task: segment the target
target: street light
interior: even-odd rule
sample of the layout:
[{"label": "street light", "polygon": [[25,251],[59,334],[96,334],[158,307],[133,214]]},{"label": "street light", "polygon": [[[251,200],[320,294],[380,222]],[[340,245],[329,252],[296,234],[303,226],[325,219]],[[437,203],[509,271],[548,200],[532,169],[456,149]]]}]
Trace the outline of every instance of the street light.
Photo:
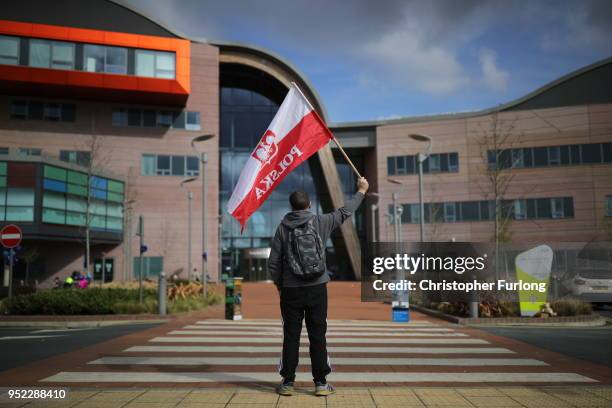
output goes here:
[{"label": "street light", "polygon": [[207,298],[207,273],[208,275],[207,266],[207,236],[206,232],[207,226],[206,218],[207,206],[206,200],[207,178],[206,168],[207,160],[207,156],[206,152],[201,152],[197,150],[195,144],[197,143],[204,142],[213,138],[214,134],[206,134],[195,137],[191,141],[191,146],[194,151],[199,154],[201,163],[200,173],[202,178],[202,194],[201,198],[202,204],[202,251],[201,255],[202,261],[202,265],[201,269],[203,289],[203,297]]},{"label": "street light", "polygon": [[370,207],[371,213],[370,215],[371,219],[371,224],[372,238],[371,242],[377,242],[376,223],[376,211],[378,210],[378,206],[377,204],[379,200],[380,196],[379,193],[374,192],[370,192],[366,194],[372,198],[372,203]]},{"label": "street light", "polygon": [[[403,212],[403,207],[398,204],[399,192],[392,192],[392,201],[394,230],[394,238],[395,242],[399,244],[402,238],[401,235],[401,216]],[[393,184],[399,185],[403,187],[403,182],[399,180],[391,178],[388,178],[387,181]],[[400,192],[404,189],[401,187]]]},{"label": "street light", "polygon": [[180,185],[181,189],[187,190],[188,205],[188,256],[187,254],[188,260],[188,278],[191,282],[192,278],[192,274],[191,253],[191,241],[192,235],[191,231],[192,215],[192,200],[193,196],[191,191],[188,190],[183,185],[194,181],[198,178],[194,177],[190,177],[181,181]]},{"label": "street light", "polygon": [[[398,204],[399,193],[403,190],[404,183],[398,179],[389,178],[386,180],[390,183],[402,186],[399,192],[393,192],[392,195],[393,220],[394,224],[395,244],[395,249],[398,254],[401,252],[402,245],[401,244],[402,239],[401,234],[401,218],[403,211],[403,207]],[[395,312],[396,310],[408,313],[409,295],[407,290],[396,290],[395,295],[395,299],[392,304],[393,317],[394,321],[405,321],[400,318],[396,317]],[[396,268],[396,278],[398,282],[403,282],[405,279],[405,270],[402,268],[398,270]]]},{"label": "street light", "polygon": [[418,167],[419,177],[419,203],[420,237],[421,247],[424,242],[424,212],[423,189],[423,162],[430,156],[431,152],[432,144],[432,140],[429,136],[422,134],[410,134],[409,137],[416,141],[428,143],[427,147],[424,153],[419,153],[417,156]]},{"label": "street light", "polygon": [[[424,228],[425,216],[423,194],[423,162],[430,156],[432,147],[432,138],[423,134],[410,134],[409,137],[416,141],[428,143],[424,153],[419,153],[417,156],[419,180],[419,211],[420,233],[420,248],[422,252],[424,249]],[[427,296],[426,292],[423,292],[423,301],[427,304]]]}]

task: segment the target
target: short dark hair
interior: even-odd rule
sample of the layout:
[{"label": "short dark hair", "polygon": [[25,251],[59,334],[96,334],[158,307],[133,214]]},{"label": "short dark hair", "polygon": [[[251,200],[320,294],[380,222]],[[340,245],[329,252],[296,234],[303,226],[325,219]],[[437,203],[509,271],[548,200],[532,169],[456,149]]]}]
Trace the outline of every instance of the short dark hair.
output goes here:
[{"label": "short dark hair", "polygon": [[309,197],[307,193],[303,191],[296,191],[290,194],[289,200],[292,210],[296,211],[301,210],[307,209],[310,205],[310,201]]}]

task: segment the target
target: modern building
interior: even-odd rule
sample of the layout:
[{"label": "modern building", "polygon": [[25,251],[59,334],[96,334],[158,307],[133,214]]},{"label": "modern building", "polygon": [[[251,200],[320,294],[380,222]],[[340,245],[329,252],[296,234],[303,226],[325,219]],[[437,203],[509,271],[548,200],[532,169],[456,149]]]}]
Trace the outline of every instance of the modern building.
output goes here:
[{"label": "modern building", "polygon": [[[144,275],[153,278],[163,270],[167,275],[200,278],[204,267],[213,281],[228,273],[254,280],[268,279],[265,262],[276,225],[288,209],[287,193],[299,188],[309,192],[316,212],[338,208],[355,189],[355,177],[333,146],[326,147],[286,178],[250,221],[244,233],[224,209],[243,164],[280,105],[291,82],[297,83],[329,125],[378,195],[377,208],[373,197],[328,241],[329,263],[337,280],[360,277],[361,247],[370,240],[393,241],[393,226],[388,215],[394,191],[403,209],[400,228],[404,240],[419,240],[418,181],[415,156],[427,146],[407,136],[412,133],[426,134],[432,141],[432,155],[424,162],[425,238],[437,241],[490,241],[494,235],[492,202],[503,202],[505,210],[505,239],[543,241],[585,241],[609,239],[612,203],[612,60],[602,61],[568,75],[516,101],[486,111],[355,123],[331,124],[319,95],[299,71],[281,57],[256,47],[190,38],[119,1],[103,0],[20,1],[0,9],[0,224],[20,224],[26,236],[17,256],[15,280],[35,280],[42,284],[84,268],[86,235],[90,235],[91,263],[97,279],[126,280],[139,274],[138,217],[144,218]],[[506,181],[502,192],[491,183],[492,170],[500,173]]]}]

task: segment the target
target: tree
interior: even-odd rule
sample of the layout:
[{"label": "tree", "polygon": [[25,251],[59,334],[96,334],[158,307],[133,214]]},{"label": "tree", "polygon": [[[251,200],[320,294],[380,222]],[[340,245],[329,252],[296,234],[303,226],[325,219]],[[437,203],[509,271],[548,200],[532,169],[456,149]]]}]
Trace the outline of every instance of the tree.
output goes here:
[{"label": "tree", "polygon": [[91,234],[92,226],[100,210],[99,205],[95,199],[96,189],[100,180],[97,176],[104,173],[109,161],[109,151],[104,148],[104,142],[103,137],[95,133],[95,127],[92,121],[92,134],[83,137],[80,147],[81,151],[86,153],[87,159],[81,164],[85,169],[87,180],[87,194],[85,200],[84,207],[85,217],[84,224],[81,228],[81,236],[84,236],[85,258],[86,272],[93,275],[91,269]]},{"label": "tree", "polygon": [[514,177],[513,168],[519,166],[523,158],[521,149],[512,149],[518,142],[520,135],[515,130],[515,118],[507,120],[501,119],[498,112],[494,112],[491,116],[491,120],[487,129],[480,126],[482,130],[478,141],[481,157],[486,166],[485,177],[486,182],[482,185],[485,198],[490,201],[489,214],[493,221],[493,237],[495,248],[495,278],[499,278],[500,259],[499,258],[501,245],[511,241],[510,225],[514,219],[514,200],[509,200],[507,194]]}]

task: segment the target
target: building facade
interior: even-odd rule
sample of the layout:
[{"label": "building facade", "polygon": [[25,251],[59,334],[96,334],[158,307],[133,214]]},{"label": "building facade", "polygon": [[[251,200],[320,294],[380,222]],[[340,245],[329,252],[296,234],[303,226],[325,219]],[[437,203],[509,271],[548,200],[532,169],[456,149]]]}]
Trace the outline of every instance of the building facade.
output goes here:
[{"label": "building facade", "polygon": [[[265,263],[275,227],[288,209],[287,195],[298,188],[310,193],[314,211],[324,212],[341,206],[345,197],[355,192],[355,177],[333,146],[326,147],[285,179],[260,210],[250,219],[244,234],[224,209],[244,163],[279,107],[292,81],[298,84],[325,120],[330,120],[316,91],[296,68],[278,56],[255,47],[189,38],[118,1],[96,0],[85,3],[74,0],[51,2],[24,0],[0,11],[0,224],[20,224],[26,236],[18,254],[15,279],[49,285],[52,279],[84,268],[86,234],[90,236],[90,266],[97,280],[130,280],[140,272],[140,244],[136,232],[140,215],[144,218],[144,276],[153,278],[161,272],[186,278],[200,278],[204,268],[213,282],[228,274],[261,281],[269,278]],[[612,60],[607,60],[574,72],[516,101],[482,112],[329,125],[378,196],[369,196],[352,221],[344,225],[328,243],[330,269],[338,280],[360,277],[361,246],[372,240],[393,241],[391,195],[396,192],[402,209],[401,230],[403,240],[419,240],[418,180],[415,157],[425,146],[407,135],[424,134],[432,139],[432,155],[424,162],[425,239],[435,241],[490,241],[495,235],[495,202],[504,203],[504,240],[585,242],[610,239],[612,199]],[[204,135],[213,135],[205,141],[193,140]],[[491,180],[494,172],[505,182]]]}]

